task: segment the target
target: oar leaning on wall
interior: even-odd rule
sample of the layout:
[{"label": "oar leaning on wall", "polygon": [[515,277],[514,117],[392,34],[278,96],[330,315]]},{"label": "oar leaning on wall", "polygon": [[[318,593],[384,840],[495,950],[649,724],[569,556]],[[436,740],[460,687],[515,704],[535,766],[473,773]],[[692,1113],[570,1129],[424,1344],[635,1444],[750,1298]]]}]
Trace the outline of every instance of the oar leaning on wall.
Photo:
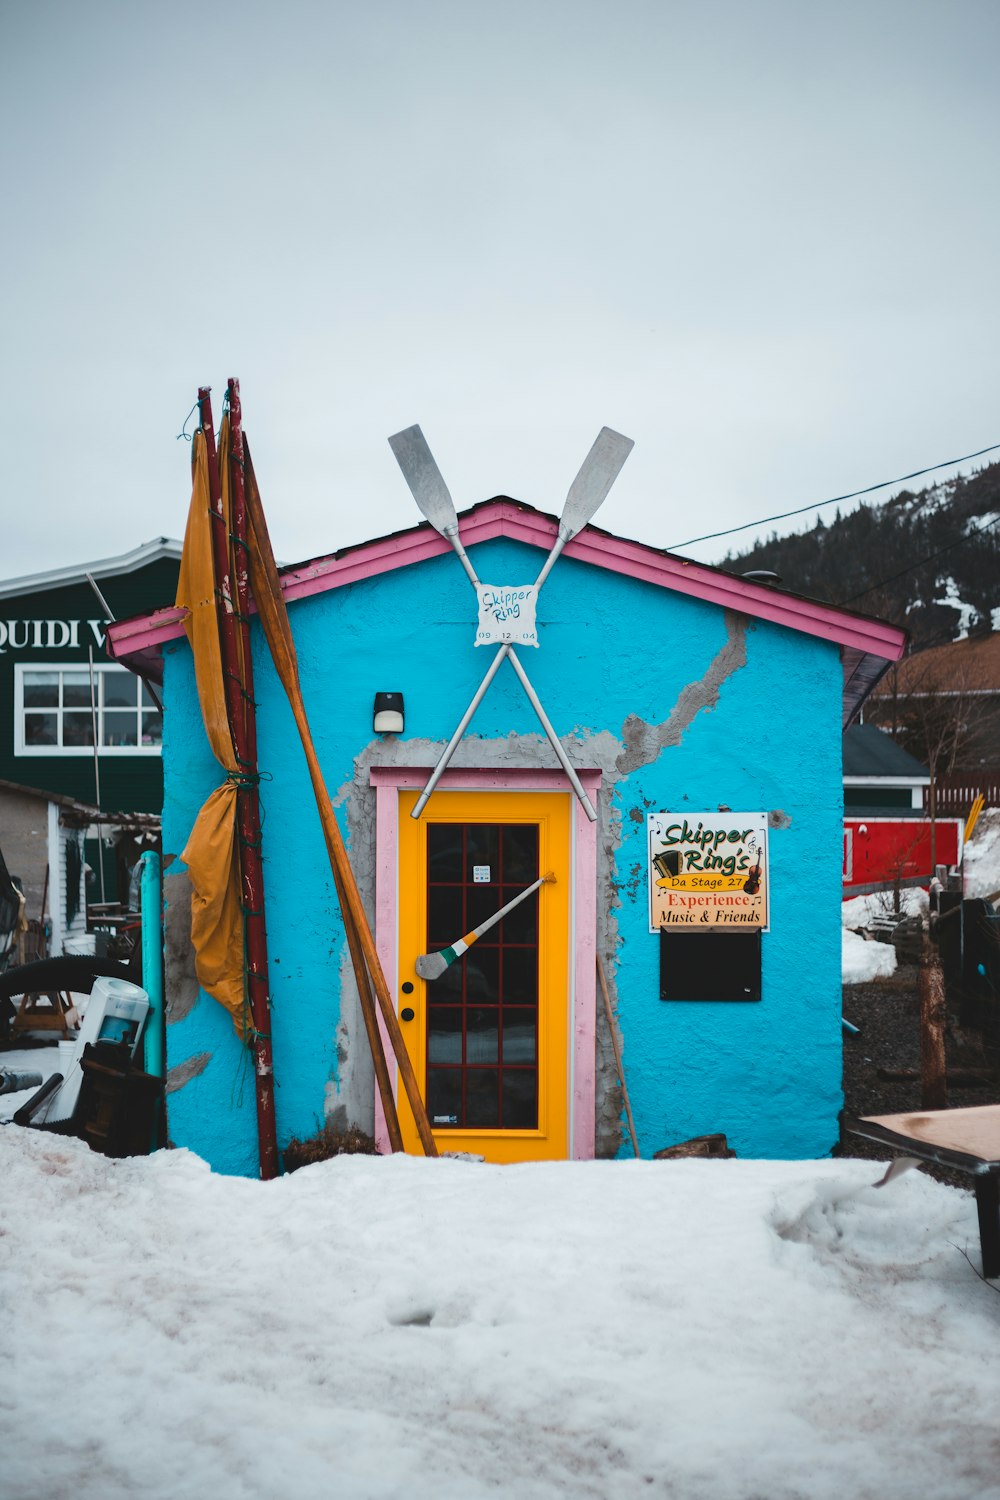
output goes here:
[{"label": "oar leaning on wall", "polygon": [[608,988],[604,966],[599,953],[596,959],[597,969],[607,1023],[617,1071],[623,1094],[623,1099],[634,1156],[638,1158],[640,1154],[624,1071],[622,1058]]},{"label": "oar leaning on wall", "polygon": [[296,651],[247,443],[244,452],[250,574],[255,603],[274,664],[291,706],[305,754],[343,917],[392,1150],[403,1150],[394,1099],[372,1001],[373,986],[425,1155],[438,1156],[426,1111],[408,1053],[314,747],[300,686]]}]

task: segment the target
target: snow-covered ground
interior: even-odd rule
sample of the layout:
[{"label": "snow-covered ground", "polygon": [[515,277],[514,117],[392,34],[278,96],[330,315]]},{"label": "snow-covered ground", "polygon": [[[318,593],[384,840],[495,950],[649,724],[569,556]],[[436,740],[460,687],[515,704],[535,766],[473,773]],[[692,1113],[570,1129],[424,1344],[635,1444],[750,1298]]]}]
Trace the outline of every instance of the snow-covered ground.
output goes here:
[{"label": "snow-covered ground", "polygon": [[964,856],[965,894],[967,898],[989,896],[1000,890],[1000,809],[987,809],[979,818],[974,828],[972,837],[966,846]]},{"label": "snow-covered ground", "polygon": [[[887,890],[851,898],[842,902],[842,922],[845,927],[856,928],[865,927],[876,918],[891,915],[893,911],[893,891]],[[927,917],[929,900],[927,891],[919,887],[900,890],[900,913],[905,916]]]},{"label": "snow-covered ground", "polygon": [[7,1365],[0,1404],[0,1488],[6,1500],[119,1500],[140,1495],[175,1500],[356,1500],[478,1500],[482,1497],[713,1500],[980,1500],[1000,1497],[996,1439],[1000,1394],[1000,1300],[960,1253],[979,1263],[974,1198],[913,1172],[877,1191],[873,1162],[612,1162],[491,1167],[465,1161],[343,1157],[268,1184],[218,1176],[187,1150],[113,1163],[74,1140],[9,1127],[0,1130],[0,1337]]},{"label": "snow-covered ground", "polygon": [[[852,929],[866,928],[875,918],[887,915],[892,909],[892,891],[854,897],[842,903],[842,983],[859,984],[890,976],[897,968],[896,950],[892,944],[866,939]],[[927,892],[917,888],[903,890],[900,894],[900,908],[904,915],[926,915],[928,903]]]},{"label": "snow-covered ground", "polygon": [[[59,1068],[59,1056],[57,1044],[30,1049],[0,1050],[0,1067],[5,1071],[23,1075],[31,1073],[40,1078],[43,1083]],[[13,1094],[0,1094],[0,1123],[11,1120],[16,1110],[28,1102],[37,1091],[39,1083]]]},{"label": "snow-covered ground", "polygon": [[[495,1167],[450,1160],[340,1158],[268,1184],[218,1176],[186,1150],[113,1163],[75,1140],[0,1125],[0,1484],[3,1500],[330,1500],[631,1499],[637,1495],[703,1500],[1000,1500],[996,1434],[1000,1397],[1000,1283],[982,1283],[974,1198],[913,1172],[879,1190],[872,1162],[612,1162]],[[883,908],[878,896],[845,903],[845,982],[857,982],[896,955],[849,932]],[[1000,813],[987,814],[966,854],[974,894],[1000,888]],[[56,1047],[0,1053],[4,1068],[48,1074],[59,1065]],[[32,1091],[0,1098],[0,1120],[8,1119]]]},{"label": "snow-covered ground", "polygon": [[896,950],[892,944],[869,940],[852,931],[845,925],[842,930],[842,982],[846,985],[869,983],[877,979],[889,977],[897,968]]}]

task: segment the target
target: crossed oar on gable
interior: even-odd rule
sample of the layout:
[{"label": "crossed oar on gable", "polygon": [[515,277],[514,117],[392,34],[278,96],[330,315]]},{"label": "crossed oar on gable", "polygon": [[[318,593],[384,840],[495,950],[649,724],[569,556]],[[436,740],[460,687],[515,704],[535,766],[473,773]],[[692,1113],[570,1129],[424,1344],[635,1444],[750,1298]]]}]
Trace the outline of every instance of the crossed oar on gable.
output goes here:
[{"label": "crossed oar on gable", "polygon": [[[476,693],[433,770],[412,811],[412,818],[419,818],[504,659],[509,659],[546,735],[590,821],[596,821],[596,813],[514,649],[512,637],[522,644],[538,645],[534,622],[538,593],[566,544],[585,526],[601,506],[633,446],[633,440],[603,426],[569,490],[558,527],[557,537],[534,584],[511,590],[496,590],[481,584],[460,539],[458,519],[451,496],[419,426],[415,425],[390,437],[389,442],[419,509],[435,529],[450,543],[476,591],[481,605],[477,644],[503,640]],[[491,601],[496,596],[516,595],[520,613],[518,630],[497,630],[490,619]]]}]

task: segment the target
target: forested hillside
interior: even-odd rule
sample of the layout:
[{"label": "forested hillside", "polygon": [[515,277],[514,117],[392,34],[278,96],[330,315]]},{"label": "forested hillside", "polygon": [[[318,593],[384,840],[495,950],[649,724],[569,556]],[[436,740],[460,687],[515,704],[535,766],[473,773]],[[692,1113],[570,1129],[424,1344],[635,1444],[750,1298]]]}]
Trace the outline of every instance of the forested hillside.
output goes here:
[{"label": "forested hillside", "polygon": [[775,534],[746,551],[730,553],[721,565],[737,573],[766,568],[779,574],[786,589],[884,617],[909,629],[916,647],[947,641],[962,633],[1000,629],[1000,463],[994,463],[966,478],[952,480],[914,493],[905,489],[884,503],[866,504],[825,524],[820,518],[809,532],[780,537]]}]

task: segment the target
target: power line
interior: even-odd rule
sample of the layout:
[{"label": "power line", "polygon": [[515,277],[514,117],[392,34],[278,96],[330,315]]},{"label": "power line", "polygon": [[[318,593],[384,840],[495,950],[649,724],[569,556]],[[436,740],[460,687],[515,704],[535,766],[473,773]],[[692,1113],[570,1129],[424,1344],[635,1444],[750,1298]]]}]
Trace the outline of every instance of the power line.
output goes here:
[{"label": "power line", "polygon": [[995,525],[1000,521],[1000,516],[995,516],[990,520],[964,533],[960,538],[935,552],[911,564],[894,574],[870,584],[858,593],[840,602],[845,606],[884,586],[915,571],[960,546],[972,535],[978,534]]},{"label": "power line", "polygon": [[887,487],[900,484],[912,479],[977,458],[1000,448],[1000,442],[961,457],[939,463],[902,476],[819,502],[688,540],[668,547],[667,551],[674,551],[708,540],[726,536],[798,515],[830,505],[866,495]]}]

